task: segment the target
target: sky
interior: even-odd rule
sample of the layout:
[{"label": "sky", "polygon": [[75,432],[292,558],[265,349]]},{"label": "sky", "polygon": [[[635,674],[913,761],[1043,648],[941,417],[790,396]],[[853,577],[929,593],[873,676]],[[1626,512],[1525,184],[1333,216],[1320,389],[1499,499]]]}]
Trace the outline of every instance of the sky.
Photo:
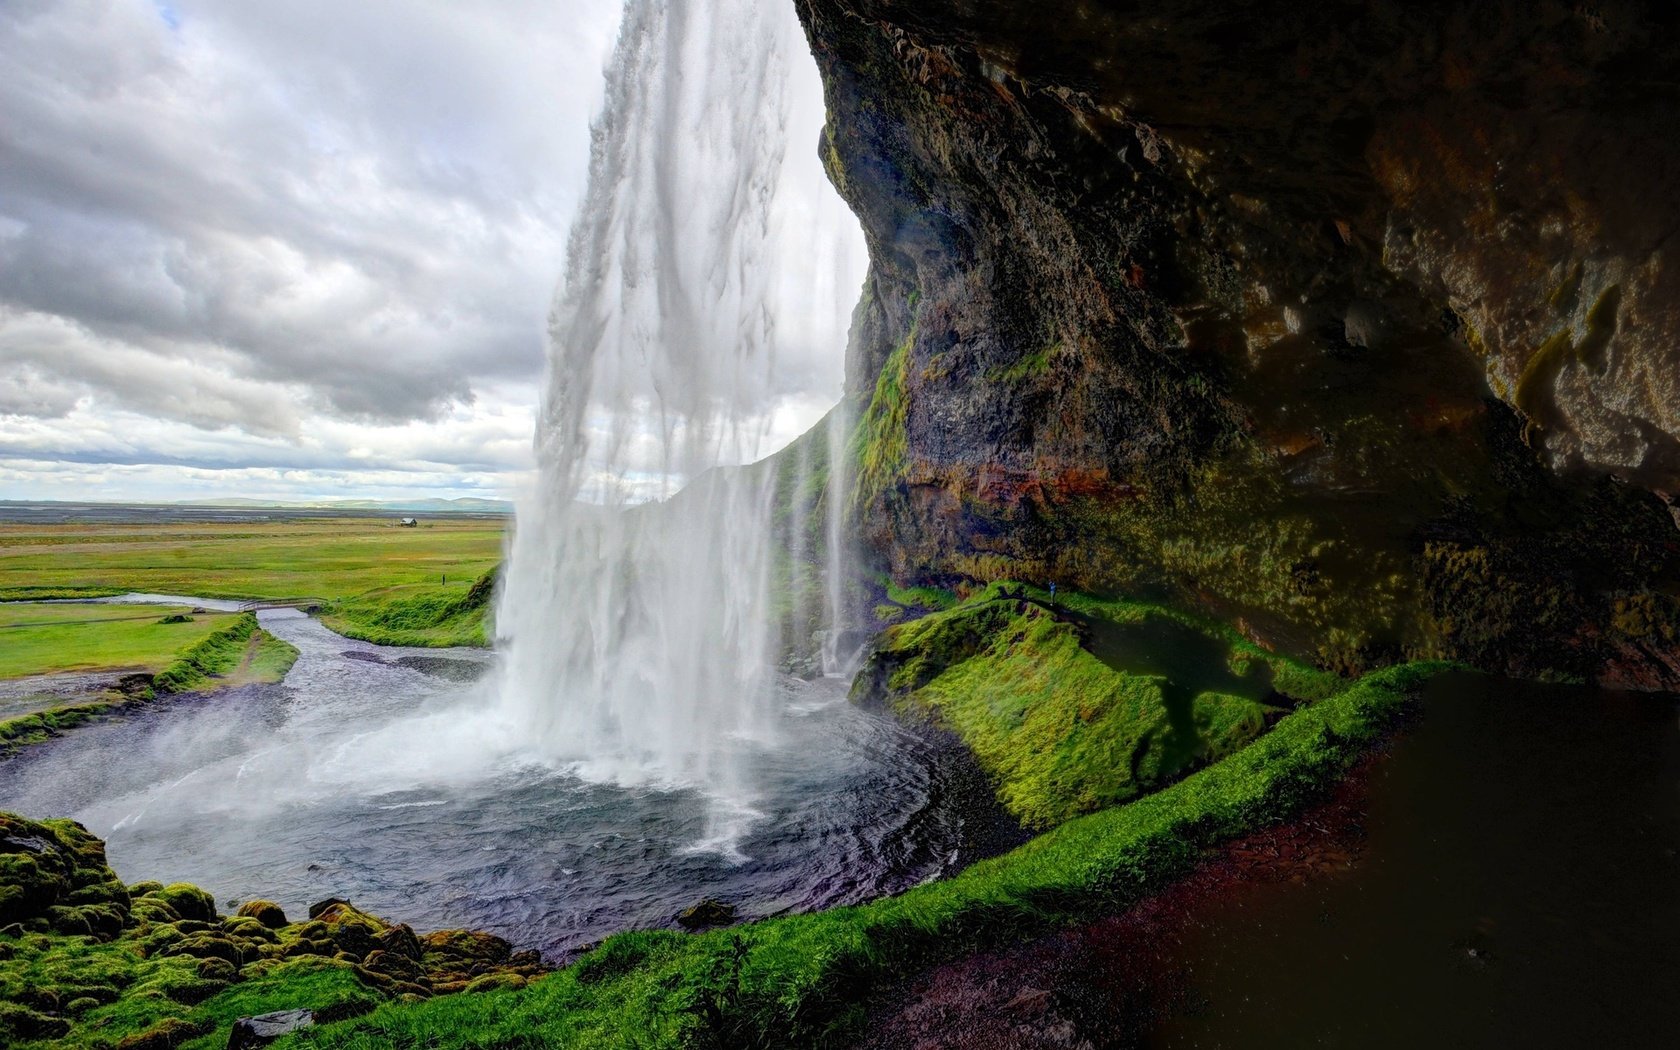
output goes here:
[{"label": "sky", "polygon": [[[546,355],[545,326],[588,164],[589,133],[619,15],[619,0],[286,0],[6,0],[0,7],[0,383],[0,499],[162,501],[218,497],[293,499],[510,496],[532,468],[532,428]],[[775,413],[775,428],[788,438],[819,416],[839,368],[822,363]]]}]

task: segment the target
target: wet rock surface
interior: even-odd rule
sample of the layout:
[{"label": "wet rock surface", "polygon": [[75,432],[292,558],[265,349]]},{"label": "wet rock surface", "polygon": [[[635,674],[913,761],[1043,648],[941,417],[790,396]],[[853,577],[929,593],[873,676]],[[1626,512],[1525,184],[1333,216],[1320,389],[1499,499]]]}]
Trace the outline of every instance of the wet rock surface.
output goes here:
[{"label": "wet rock surface", "polygon": [[816,0],[800,9],[825,79],[830,119],[818,148],[834,182],[860,217],[873,259],[848,364],[858,522],[878,569],[899,583],[959,588],[1002,577],[1163,596],[1234,622],[1251,637],[1350,672],[1403,657],[1450,656],[1502,671],[1663,688],[1680,687],[1680,534],[1665,500],[1680,486],[1680,305],[1669,233],[1680,224],[1680,196],[1668,191],[1679,147],[1666,129],[1676,88],[1658,75],[1680,52],[1673,14],[1657,3],[1502,5],[1472,1],[1309,9],[1273,2],[1218,9],[1175,1],[1114,7],[991,0]]}]

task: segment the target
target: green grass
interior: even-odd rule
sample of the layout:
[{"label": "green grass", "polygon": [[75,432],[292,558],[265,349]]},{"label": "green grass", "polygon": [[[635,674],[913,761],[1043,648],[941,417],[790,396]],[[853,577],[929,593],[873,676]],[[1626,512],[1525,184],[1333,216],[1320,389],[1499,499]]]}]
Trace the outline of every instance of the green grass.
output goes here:
[{"label": "green grass", "polygon": [[404,587],[382,588],[357,597],[333,602],[322,610],[321,621],[340,634],[377,644],[411,646],[484,646],[489,644],[488,616],[495,585],[494,569],[475,579],[444,587]]},{"label": "green grass", "polygon": [[[126,693],[111,688],[82,700],[69,702],[0,722],[0,756],[53,738],[131,704],[147,702],[156,693],[175,693],[282,680],[299,655],[295,648],[259,629],[254,614],[201,614],[185,622],[161,623],[179,613],[167,607],[146,607],[144,617],[88,620],[77,617],[110,613],[129,614],[135,607],[68,605],[0,605],[0,634],[6,645],[0,652],[0,668],[32,667],[23,674],[39,673],[46,654],[59,654],[59,660],[76,660],[75,669],[153,671],[151,686]],[[27,644],[11,645],[11,640],[21,632]]]},{"label": "green grass", "polygon": [[20,749],[49,740],[77,727],[104,717],[124,705],[135,701],[130,698],[115,693],[108,698],[68,704],[24,715],[0,722],[0,758]]},{"label": "green grass", "polygon": [[132,591],[237,599],[348,598],[379,588],[441,585],[444,578],[468,584],[495,566],[501,558],[505,525],[501,520],[441,519],[423,521],[420,528],[400,528],[387,519],[323,519],[201,524],[73,525],[0,525],[0,598],[97,596]]},{"label": "green grass", "polygon": [[1139,801],[1068,821],[1004,856],[981,862],[952,878],[861,906],[780,918],[698,936],[651,930],[618,935],[568,969],[518,991],[383,1007],[365,1018],[298,1034],[283,1045],[338,1050],[418,1045],[439,1050],[474,1047],[785,1047],[846,1045],[854,1035],[868,990],[962,952],[1042,933],[1063,923],[1119,910],[1190,869],[1207,846],[1288,816],[1322,795],[1407,705],[1409,697],[1445,665],[1413,664],[1377,671],[1329,698],[1297,710],[1249,747]]},{"label": "green grass", "polygon": [[[132,525],[0,525],[0,599],[91,597],[135,591],[233,599],[319,599],[328,606],[324,622],[342,634],[381,644],[432,646],[488,644],[487,596],[474,591],[474,585],[495,569],[502,555],[505,523],[499,520],[443,519],[424,521],[419,528],[401,528],[388,519],[328,519],[202,524]],[[83,653],[79,645],[64,651]]]},{"label": "green grass", "polygon": [[242,613],[223,620],[217,628],[191,647],[181,652],[171,664],[153,677],[153,687],[159,693],[178,693],[204,689],[240,670],[250,649],[253,636],[259,633],[257,619],[252,613]]},{"label": "green grass", "polygon": [[1080,814],[1123,803],[1250,743],[1290,706],[1331,694],[1343,685],[1340,679],[1266,652],[1216,627],[1155,606],[1064,595],[1066,601],[1051,608],[1046,593],[1018,584],[998,583],[956,608],[888,629],[853,694],[886,703],[902,719],[932,723],[955,733],[976,756],[1008,810],[1030,828],[1047,828]]},{"label": "green grass", "polygon": [[187,622],[163,624],[160,619],[189,612],[186,608],[154,606],[141,607],[81,604],[0,604],[0,679],[65,671],[96,671],[118,669],[157,671],[169,664],[179,652],[193,646],[236,617],[231,614],[199,614]]},{"label": "green grass", "polygon": [[277,682],[283,680],[301,654],[294,646],[259,629],[256,638],[256,645],[248,663],[243,669],[241,676],[242,683],[259,682]]}]

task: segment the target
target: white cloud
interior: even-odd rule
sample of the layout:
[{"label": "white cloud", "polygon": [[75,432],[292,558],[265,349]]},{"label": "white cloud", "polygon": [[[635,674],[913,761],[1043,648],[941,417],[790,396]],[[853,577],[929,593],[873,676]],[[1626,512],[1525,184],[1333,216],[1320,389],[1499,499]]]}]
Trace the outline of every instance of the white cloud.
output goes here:
[{"label": "white cloud", "polygon": [[101,454],[150,487],[178,475],[185,490],[204,482],[190,470],[223,470],[228,492],[263,479],[237,460],[373,478],[372,469],[449,477],[528,468],[531,411],[543,365],[545,318],[587,159],[588,127],[617,13],[616,0],[574,2],[229,4],[184,0],[162,7],[145,0],[23,0],[0,8],[0,308],[0,494],[76,492]]},{"label": "white cloud", "polygon": [[[356,493],[505,491],[531,464],[531,422],[544,363],[546,318],[588,161],[589,135],[620,0],[372,0],[265,4],[202,0],[14,0],[0,6],[0,383],[0,498],[84,498],[92,484],[108,499]],[[780,274],[786,300],[806,303],[811,316],[784,317],[779,403],[761,422],[766,452],[816,418],[838,389],[841,347],[818,345],[855,290],[831,287],[840,268],[802,257]],[[789,152],[811,160],[816,121],[792,132]]]}]

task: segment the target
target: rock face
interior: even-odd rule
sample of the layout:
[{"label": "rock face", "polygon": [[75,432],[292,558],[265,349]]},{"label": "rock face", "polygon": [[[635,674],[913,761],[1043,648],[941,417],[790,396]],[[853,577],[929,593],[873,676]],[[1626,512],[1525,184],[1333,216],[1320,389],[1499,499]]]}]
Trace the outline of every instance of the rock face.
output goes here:
[{"label": "rock face", "polygon": [[1653,2],[1513,5],[1454,0],[1422,4],[1087,4],[1061,0],[800,0],[800,11],[824,78],[830,117],[819,147],[832,180],[860,217],[873,259],[848,361],[856,519],[877,566],[898,584],[962,588],[997,578],[1052,580],[1091,591],[1151,594],[1231,620],[1253,638],[1345,671],[1413,656],[1455,656],[1498,671],[1680,688],[1680,532],[1669,506],[1680,479],[1680,143],[1669,133],[1680,90],[1665,73],[1680,57],[1675,13]]}]

